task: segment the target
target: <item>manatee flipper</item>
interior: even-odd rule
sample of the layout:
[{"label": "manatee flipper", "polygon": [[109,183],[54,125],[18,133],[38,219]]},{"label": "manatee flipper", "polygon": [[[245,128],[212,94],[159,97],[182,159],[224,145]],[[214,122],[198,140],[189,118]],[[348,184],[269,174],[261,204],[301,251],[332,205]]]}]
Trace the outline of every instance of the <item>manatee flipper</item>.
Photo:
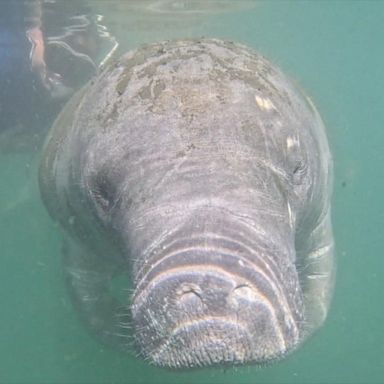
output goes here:
[{"label": "manatee flipper", "polygon": [[306,240],[302,249],[301,255],[298,255],[302,265],[299,267],[301,274],[301,281],[303,288],[306,313],[305,318],[311,329],[317,329],[324,321],[327,315],[333,290],[335,274],[334,245],[332,231],[330,210],[328,210],[318,223],[315,229],[312,230]]}]

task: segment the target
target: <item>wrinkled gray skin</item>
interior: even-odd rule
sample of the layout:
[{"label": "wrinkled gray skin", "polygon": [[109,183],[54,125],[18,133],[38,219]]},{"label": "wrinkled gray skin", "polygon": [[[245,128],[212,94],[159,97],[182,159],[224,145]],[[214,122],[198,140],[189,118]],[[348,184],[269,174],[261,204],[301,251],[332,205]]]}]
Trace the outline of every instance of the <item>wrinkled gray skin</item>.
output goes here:
[{"label": "wrinkled gray skin", "polygon": [[[332,173],[331,159],[322,122],[311,102],[274,66],[252,50],[234,43],[206,39],[153,44],[128,53],[107,69],[71,100],[56,122],[46,145],[40,171],[40,186],[44,201],[54,219],[58,220],[69,235],[65,256],[65,269],[72,297],[84,320],[99,338],[124,350],[130,350],[130,334],[143,357],[158,365],[177,368],[221,364],[261,363],[281,357],[294,348],[324,321],[329,304],[334,273],[333,248],[329,203]],[[111,278],[125,274],[130,290],[122,289],[114,296],[109,287]]]}]

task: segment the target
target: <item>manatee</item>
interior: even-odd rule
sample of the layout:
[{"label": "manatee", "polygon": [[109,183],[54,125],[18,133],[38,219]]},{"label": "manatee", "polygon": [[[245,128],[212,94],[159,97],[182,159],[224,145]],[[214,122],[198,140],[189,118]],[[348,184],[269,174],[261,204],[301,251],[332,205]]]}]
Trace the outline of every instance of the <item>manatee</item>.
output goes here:
[{"label": "manatee", "polygon": [[58,117],[46,142],[41,162],[39,179],[42,198],[53,219],[59,222],[65,233],[64,267],[67,284],[74,304],[89,329],[103,342],[127,352],[135,349],[143,358],[156,365],[171,368],[183,368],[218,365],[261,364],[284,357],[298,346],[324,322],[329,307],[334,278],[334,246],[330,216],[330,200],[332,185],[332,161],[323,123],[311,100],[275,66],[258,53],[240,44],[214,39],[190,39],[149,44],[127,53],[104,70],[72,98]]}]

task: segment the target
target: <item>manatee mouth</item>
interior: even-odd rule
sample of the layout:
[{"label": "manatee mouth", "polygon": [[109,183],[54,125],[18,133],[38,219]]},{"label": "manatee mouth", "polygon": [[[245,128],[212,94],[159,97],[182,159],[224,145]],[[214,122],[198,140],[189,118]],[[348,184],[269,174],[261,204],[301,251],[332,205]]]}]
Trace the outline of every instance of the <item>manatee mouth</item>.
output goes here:
[{"label": "manatee mouth", "polygon": [[229,363],[234,364],[250,360],[252,355],[252,347],[251,336],[245,327],[230,321],[212,318],[207,318],[202,320],[198,320],[183,324],[175,328],[170,335],[161,345],[157,350],[152,353],[151,357],[155,364],[176,368],[221,364]]},{"label": "manatee mouth", "polygon": [[230,273],[215,265],[191,266],[189,265],[159,273],[139,292],[135,295],[132,309],[136,340],[142,355],[157,365],[172,368],[183,368],[222,364],[241,364],[249,362],[262,363],[279,357],[295,346],[299,338],[299,330],[295,319],[288,306],[281,302],[285,299],[277,296],[276,291],[267,280],[257,279]]}]

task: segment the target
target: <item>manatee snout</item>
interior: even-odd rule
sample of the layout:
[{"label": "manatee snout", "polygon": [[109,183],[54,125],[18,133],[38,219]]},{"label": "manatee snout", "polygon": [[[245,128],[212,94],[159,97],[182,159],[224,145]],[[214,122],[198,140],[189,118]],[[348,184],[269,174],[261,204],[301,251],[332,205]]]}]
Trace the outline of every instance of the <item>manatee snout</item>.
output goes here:
[{"label": "manatee snout", "polygon": [[144,275],[138,284],[133,299],[132,311],[136,342],[143,355],[158,365],[172,367],[189,367],[228,363],[237,364],[253,361],[267,361],[282,355],[297,343],[299,331],[298,326],[299,320],[291,310],[277,282],[258,266],[235,254],[231,255],[213,249],[205,250],[192,248],[187,250],[183,254],[163,255],[162,261]]}]

